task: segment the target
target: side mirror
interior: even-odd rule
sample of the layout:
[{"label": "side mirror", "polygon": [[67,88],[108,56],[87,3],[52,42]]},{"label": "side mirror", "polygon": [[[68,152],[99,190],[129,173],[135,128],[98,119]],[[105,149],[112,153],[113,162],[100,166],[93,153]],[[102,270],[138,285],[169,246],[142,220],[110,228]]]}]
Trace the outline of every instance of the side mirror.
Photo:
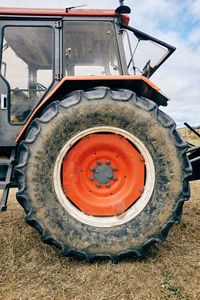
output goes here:
[{"label": "side mirror", "polygon": [[115,11],[116,14],[130,14],[131,12],[131,11],[130,7],[122,5],[118,7]]}]

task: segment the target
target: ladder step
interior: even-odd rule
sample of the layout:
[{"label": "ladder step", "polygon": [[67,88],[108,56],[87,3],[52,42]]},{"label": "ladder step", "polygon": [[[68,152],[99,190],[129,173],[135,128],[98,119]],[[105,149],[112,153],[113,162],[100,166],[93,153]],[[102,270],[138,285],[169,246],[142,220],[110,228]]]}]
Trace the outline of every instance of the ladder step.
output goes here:
[{"label": "ladder step", "polygon": [[4,189],[11,184],[10,180],[9,182],[4,181],[0,181],[0,189]]},{"label": "ladder step", "polygon": [[10,165],[12,161],[9,159],[0,159],[0,165]]},{"label": "ladder step", "polygon": [[13,170],[14,168],[14,164],[16,149],[14,148],[11,153],[10,158],[11,159],[0,159],[0,163],[8,166],[6,176],[5,181],[0,181],[0,188],[3,189],[3,192],[0,204],[0,211],[6,211],[7,207],[7,201],[10,187],[11,183],[11,179]]},{"label": "ladder step", "polygon": [[7,200],[9,192],[9,187],[5,188],[3,191],[2,198],[0,204],[0,212],[5,211],[6,211],[7,207]]}]

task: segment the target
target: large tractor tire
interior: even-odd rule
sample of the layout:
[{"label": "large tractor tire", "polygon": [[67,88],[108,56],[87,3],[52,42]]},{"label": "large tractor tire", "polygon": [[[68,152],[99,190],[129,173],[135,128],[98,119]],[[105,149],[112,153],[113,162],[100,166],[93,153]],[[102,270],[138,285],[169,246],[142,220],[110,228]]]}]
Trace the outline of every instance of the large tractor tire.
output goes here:
[{"label": "large tractor tire", "polygon": [[180,221],[183,203],[190,195],[187,178],[192,172],[185,153],[187,146],[176,130],[174,121],[161,111],[154,102],[144,98],[138,97],[133,92],[121,89],[117,90],[102,87],[98,87],[86,92],[82,91],[75,91],[60,102],[56,101],[47,107],[40,118],[33,120],[25,140],[20,143],[17,171],[18,179],[18,189],[17,198],[27,214],[26,222],[38,230],[43,242],[55,245],[62,250],[63,255],[77,255],[85,257],[87,261],[91,261],[96,257],[109,257],[115,262],[122,256],[133,253],[141,256],[146,248],[156,242],[164,241],[172,224]]}]

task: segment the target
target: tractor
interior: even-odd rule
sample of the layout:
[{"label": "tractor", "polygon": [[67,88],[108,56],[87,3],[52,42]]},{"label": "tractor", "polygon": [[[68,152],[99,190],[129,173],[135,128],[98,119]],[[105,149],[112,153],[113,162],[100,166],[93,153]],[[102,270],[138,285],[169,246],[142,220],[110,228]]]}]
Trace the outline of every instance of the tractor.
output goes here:
[{"label": "tractor", "polygon": [[[180,222],[183,204],[190,197],[189,180],[200,179],[199,170],[200,155],[198,147],[187,152],[188,146],[176,129],[175,122],[158,107],[167,105],[169,98],[148,79],[176,49],[168,44],[129,26],[129,17],[130,9],[120,1],[120,6],[115,10],[94,10],[71,7],[64,9],[46,9],[0,8],[1,43],[0,106],[0,187],[3,191],[1,201],[1,211],[6,211],[9,188],[18,187],[17,200],[24,209],[26,214],[25,221],[39,232],[44,243],[52,244],[61,250],[64,256],[79,256],[90,262],[97,258],[110,258],[114,263],[124,256],[134,254],[141,256],[150,245],[164,241],[172,224]],[[192,167],[189,160],[191,155]]]}]

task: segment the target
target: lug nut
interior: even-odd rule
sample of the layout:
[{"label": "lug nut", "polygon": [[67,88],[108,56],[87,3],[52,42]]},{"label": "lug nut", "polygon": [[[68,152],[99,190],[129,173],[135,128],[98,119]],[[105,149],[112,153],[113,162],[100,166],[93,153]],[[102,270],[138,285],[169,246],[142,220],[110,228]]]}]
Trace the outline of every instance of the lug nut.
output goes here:
[{"label": "lug nut", "polygon": [[140,190],[140,193],[143,194],[144,190]]},{"label": "lug nut", "polygon": [[120,210],[117,214],[117,216],[120,216],[121,214]]},{"label": "lug nut", "polygon": [[62,160],[66,161],[67,159],[67,157],[66,157]]},{"label": "lug nut", "polygon": [[101,165],[101,161],[99,159],[97,162],[98,165]]},{"label": "lug nut", "polygon": [[67,189],[64,189],[64,193],[67,193]]},{"label": "lug nut", "polygon": [[96,185],[99,189],[101,186],[101,184],[99,183]]},{"label": "lug nut", "polygon": [[94,177],[90,177],[90,180],[93,181],[94,179]]},{"label": "lug nut", "polygon": [[107,188],[110,188],[110,184],[108,182],[106,185]]},{"label": "lug nut", "polygon": [[111,164],[110,160],[107,160],[106,163],[107,165]]},{"label": "lug nut", "polygon": [[113,179],[115,181],[117,181],[117,177],[114,176]]},{"label": "lug nut", "polygon": [[113,171],[117,171],[117,168],[115,167],[114,166]]},{"label": "lug nut", "polygon": [[144,158],[141,158],[141,162],[144,162]]},{"label": "lug nut", "polygon": [[92,167],[91,166],[90,171],[94,171],[94,168]]}]

